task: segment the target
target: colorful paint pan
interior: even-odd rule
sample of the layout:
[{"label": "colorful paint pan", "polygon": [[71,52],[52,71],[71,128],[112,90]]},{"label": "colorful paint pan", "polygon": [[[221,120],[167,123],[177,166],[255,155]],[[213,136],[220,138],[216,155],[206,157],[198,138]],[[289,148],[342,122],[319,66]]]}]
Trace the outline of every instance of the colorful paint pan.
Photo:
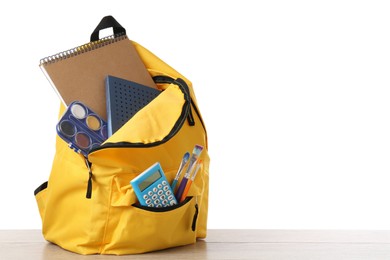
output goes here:
[{"label": "colorful paint pan", "polygon": [[56,126],[58,135],[68,143],[70,148],[74,149],[77,152],[81,153],[85,156],[87,156],[91,149],[98,147],[103,142],[107,139],[107,123],[103,120],[95,113],[79,101],[72,102]]}]

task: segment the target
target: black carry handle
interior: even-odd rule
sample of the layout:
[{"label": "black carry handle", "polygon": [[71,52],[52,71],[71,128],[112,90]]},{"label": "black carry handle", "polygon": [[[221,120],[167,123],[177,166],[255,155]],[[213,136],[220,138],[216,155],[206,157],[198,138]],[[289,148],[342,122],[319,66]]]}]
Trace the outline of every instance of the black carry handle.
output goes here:
[{"label": "black carry handle", "polygon": [[100,22],[91,35],[90,41],[98,41],[99,39],[99,31],[105,29],[113,27],[114,35],[122,35],[126,34],[126,32],[125,28],[120,25],[115,19],[113,16],[105,16]]}]

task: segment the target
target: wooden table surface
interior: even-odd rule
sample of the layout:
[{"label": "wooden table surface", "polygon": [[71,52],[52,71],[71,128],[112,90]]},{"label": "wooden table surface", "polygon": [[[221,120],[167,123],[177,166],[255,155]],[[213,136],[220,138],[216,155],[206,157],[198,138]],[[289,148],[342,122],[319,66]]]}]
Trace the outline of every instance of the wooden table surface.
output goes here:
[{"label": "wooden table surface", "polygon": [[330,260],[368,259],[373,260],[390,259],[390,231],[309,230],[229,230],[208,230],[208,237],[204,240],[199,240],[196,244],[174,248],[146,254],[121,256],[100,255],[84,256],[66,251],[44,240],[40,230],[0,230],[0,260],[26,259],[31,260],[39,259],[43,260],[62,259],[66,260],[79,259],[171,259],[179,260],[186,259],[235,259],[282,260],[286,259],[291,260]]}]

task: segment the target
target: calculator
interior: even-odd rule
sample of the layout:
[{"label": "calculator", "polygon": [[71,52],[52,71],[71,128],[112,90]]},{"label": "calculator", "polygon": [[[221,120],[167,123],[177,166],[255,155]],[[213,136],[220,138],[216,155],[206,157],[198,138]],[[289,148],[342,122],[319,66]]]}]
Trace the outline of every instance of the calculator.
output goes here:
[{"label": "calculator", "polygon": [[166,178],[159,162],[157,162],[132,180],[130,182],[137,197],[139,201],[142,206],[153,207],[166,207],[176,205],[177,201],[174,195],[169,183]]}]

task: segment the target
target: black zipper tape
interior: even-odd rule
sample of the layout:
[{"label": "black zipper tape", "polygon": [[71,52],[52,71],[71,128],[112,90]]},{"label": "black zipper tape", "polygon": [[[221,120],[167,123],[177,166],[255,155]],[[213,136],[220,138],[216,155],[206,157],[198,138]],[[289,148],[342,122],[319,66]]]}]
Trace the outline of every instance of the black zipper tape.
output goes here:
[{"label": "black zipper tape", "polygon": [[186,204],[190,201],[192,197],[188,197],[183,201],[175,205],[166,207],[150,207],[137,204],[133,204],[132,206],[138,208],[148,211],[155,212],[165,212],[174,210]]},{"label": "black zipper tape", "polygon": [[170,84],[174,82],[174,79],[168,76],[163,75],[153,76],[153,81],[158,84],[158,83],[163,84]]},{"label": "black zipper tape", "polygon": [[86,197],[87,199],[91,199],[92,195],[92,178],[93,174],[92,176],[91,164],[88,160],[87,158],[85,161],[88,169],[89,175],[87,187]]},{"label": "black zipper tape", "polygon": [[[134,204],[131,206],[144,210],[154,212],[166,212],[174,210],[188,203],[193,197],[187,197],[184,201],[180,203],[173,206],[157,208],[155,207],[151,207],[143,206],[138,204]],[[196,202],[195,206],[195,210],[191,226],[192,231],[194,231],[195,233],[196,227],[196,226],[199,210],[198,204]]]},{"label": "black zipper tape", "polygon": [[[163,83],[167,84],[174,83],[175,80],[172,78],[168,76],[154,76],[153,79],[155,83]],[[199,110],[195,104],[195,103],[192,98],[191,101],[191,103],[192,107],[197,115],[205,131],[206,131],[206,129],[203,121],[200,115],[200,114]],[[185,84],[184,85],[187,87],[188,94],[190,95],[189,89],[187,84],[186,84],[184,80],[179,81]],[[192,110],[190,110],[190,117],[193,118]]]},{"label": "black zipper tape", "polygon": [[194,126],[195,124],[195,122],[192,114],[192,110],[190,108],[189,113],[187,119],[190,126]]},{"label": "black zipper tape", "polygon": [[34,196],[35,196],[40,192],[44,190],[48,187],[48,182],[46,181],[37,188],[36,188],[34,192]]},{"label": "black zipper tape", "polygon": [[188,115],[187,119],[190,126],[194,126],[195,124],[195,122],[192,114],[191,103],[191,98],[190,91],[188,86],[184,80],[180,78],[178,78],[172,83],[179,85],[184,91],[186,98],[187,101],[189,101],[189,108]]},{"label": "black zipper tape", "polygon": [[[189,88],[187,84],[183,79],[179,78],[176,79],[176,80],[168,76],[157,76],[153,77],[153,79],[155,82],[156,83],[162,83],[175,84],[180,86],[183,91],[184,89],[184,93],[186,96],[186,100],[189,100],[190,103],[193,104],[191,97]],[[194,126],[195,124],[194,118],[193,117],[191,108],[190,107],[188,117],[187,119],[190,126]]]},{"label": "black zipper tape", "polygon": [[195,231],[196,230],[196,226],[198,215],[199,210],[198,205],[199,204],[195,204],[195,212],[193,217],[192,226],[192,231]]}]

